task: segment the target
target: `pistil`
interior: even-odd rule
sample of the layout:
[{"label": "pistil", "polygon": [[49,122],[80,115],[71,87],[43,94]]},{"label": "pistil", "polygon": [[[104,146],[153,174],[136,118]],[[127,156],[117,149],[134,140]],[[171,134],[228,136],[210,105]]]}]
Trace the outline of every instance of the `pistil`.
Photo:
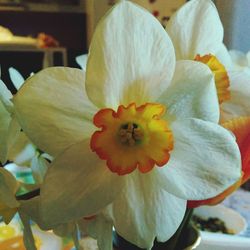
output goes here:
[{"label": "pistil", "polygon": [[141,128],[135,123],[129,122],[129,123],[122,125],[120,129],[118,134],[119,136],[120,142],[125,145],[132,146],[133,146],[141,142],[143,138],[144,134]]}]

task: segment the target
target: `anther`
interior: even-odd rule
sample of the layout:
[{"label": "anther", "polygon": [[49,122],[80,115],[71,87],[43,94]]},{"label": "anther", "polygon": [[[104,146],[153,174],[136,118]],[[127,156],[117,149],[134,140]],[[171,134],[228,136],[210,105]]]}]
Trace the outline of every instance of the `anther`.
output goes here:
[{"label": "anther", "polygon": [[121,143],[130,146],[134,146],[134,145],[142,140],[144,135],[142,130],[141,129],[137,124],[130,122],[131,123],[123,124],[121,127],[118,133],[120,140]]}]

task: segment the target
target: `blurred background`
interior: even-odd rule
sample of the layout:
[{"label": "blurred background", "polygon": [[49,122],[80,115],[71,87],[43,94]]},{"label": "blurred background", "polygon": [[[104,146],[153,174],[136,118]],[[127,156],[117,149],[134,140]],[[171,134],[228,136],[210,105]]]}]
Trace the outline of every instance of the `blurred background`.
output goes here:
[{"label": "blurred background", "polygon": [[[118,0],[0,0],[0,62],[2,74],[2,78],[14,92],[7,73],[9,67],[13,66],[21,72],[25,78],[32,72],[36,72],[45,67],[55,65],[61,65],[73,67],[78,67],[75,60],[75,56],[87,53],[89,43],[96,24],[106,11],[115,4]],[[225,43],[228,48],[240,50],[246,53],[250,48],[250,14],[250,0],[215,0],[218,9],[225,29]],[[149,10],[164,26],[173,12],[187,1],[184,0],[132,0]]]}]

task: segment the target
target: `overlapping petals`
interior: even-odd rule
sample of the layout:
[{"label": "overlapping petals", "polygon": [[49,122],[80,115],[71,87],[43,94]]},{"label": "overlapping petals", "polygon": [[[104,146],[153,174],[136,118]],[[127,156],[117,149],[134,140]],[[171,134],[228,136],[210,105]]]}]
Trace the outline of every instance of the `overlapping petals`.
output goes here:
[{"label": "overlapping petals", "polygon": [[[89,140],[85,140],[73,145],[54,161],[52,165],[48,170],[44,183],[41,189],[41,212],[44,225],[53,226],[79,218],[83,216],[88,216],[94,214],[113,201],[123,186],[123,179],[119,178],[105,167],[105,162],[100,160],[96,154],[92,152],[89,146]],[[58,207],[62,208],[59,214]]]},{"label": "overlapping petals", "polygon": [[218,100],[215,87],[213,75],[212,75],[210,70],[204,65],[198,62],[186,60],[177,61],[174,75],[171,84],[167,90],[159,97],[158,102],[166,105],[167,109],[167,113],[168,119],[175,120],[176,118],[183,119],[193,117],[213,122],[218,123],[219,119],[219,111]]}]

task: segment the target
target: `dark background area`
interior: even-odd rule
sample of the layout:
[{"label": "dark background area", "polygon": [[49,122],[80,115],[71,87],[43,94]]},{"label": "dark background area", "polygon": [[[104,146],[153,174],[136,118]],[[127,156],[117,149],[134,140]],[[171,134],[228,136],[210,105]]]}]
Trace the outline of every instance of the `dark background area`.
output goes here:
[{"label": "dark background area", "polygon": [[[61,46],[67,48],[68,62],[68,67],[78,67],[75,61],[76,56],[87,52],[87,42],[86,33],[87,35],[86,26],[86,16],[84,13],[42,12],[20,11],[0,11],[0,25],[10,29],[13,34],[19,36],[31,36],[35,38],[41,32],[51,35],[59,41]],[[25,78],[29,76],[31,72],[36,72],[42,69],[42,65],[43,53],[31,52],[11,52],[1,51],[0,47],[0,52],[1,78],[14,93],[14,89],[9,78],[8,71],[8,67],[15,67]],[[55,65],[62,66],[62,59],[59,53],[55,55]]]}]

